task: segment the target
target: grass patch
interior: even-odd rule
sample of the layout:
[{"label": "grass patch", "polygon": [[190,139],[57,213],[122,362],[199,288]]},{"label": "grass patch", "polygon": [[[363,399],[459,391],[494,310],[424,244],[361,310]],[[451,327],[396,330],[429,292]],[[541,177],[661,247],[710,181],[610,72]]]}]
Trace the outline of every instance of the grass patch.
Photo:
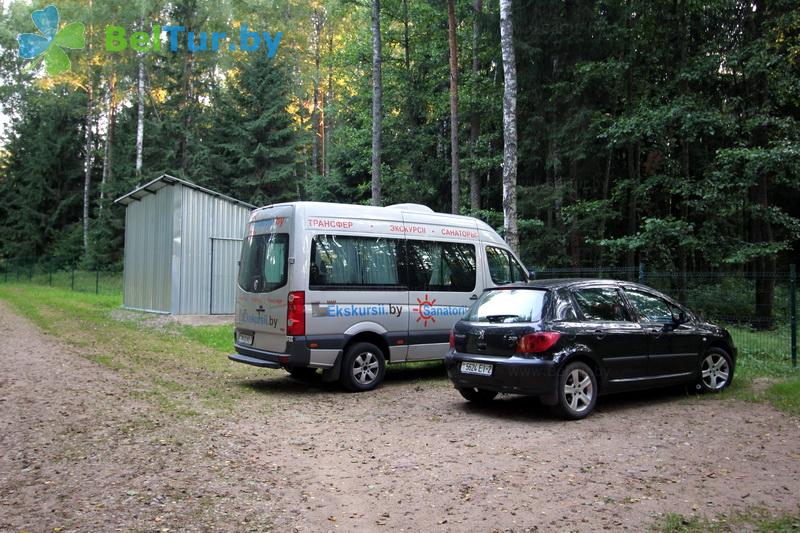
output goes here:
[{"label": "grass patch", "polygon": [[221,325],[217,326],[181,326],[180,331],[182,335],[212,349],[220,351],[231,352],[233,348],[233,328],[229,325]]},{"label": "grass patch", "polygon": [[781,411],[800,416],[800,370],[792,367],[790,353],[790,334],[787,327],[780,327],[776,330],[764,331],[757,331],[746,327],[726,326],[733,339],[738,351],[734,381],[731,387],[718,397],[723,398],[732,397],[747,401],[768,402]]},{"label": "grass patch", "polygon": [[772,331],[756,331],[751,329],[739,327],[727,327],[733,339],[739,353],[737,361],[737,376],[749,379],[757,377],[782,377],[796,373],[791,364],[789,331],[785,328]]},{"label": "grass patch", "polygon": [[763,397],[778,409],[800,416],[800,378],[794,378],[789,380],[774,383],[767,388],[763,393]]},{"label": "grass patch", "polygon": [[769,533],[796,532],[800,530],[800,514],[791,514],[775,515],[763,509],[752,509],[728,516],[719,514],[711,518],[704,516],[691,515],[687,516],[674,513],[667,513],[653,524],[651,531],[663,533],[723,533],[733,531],[747,531]]}]

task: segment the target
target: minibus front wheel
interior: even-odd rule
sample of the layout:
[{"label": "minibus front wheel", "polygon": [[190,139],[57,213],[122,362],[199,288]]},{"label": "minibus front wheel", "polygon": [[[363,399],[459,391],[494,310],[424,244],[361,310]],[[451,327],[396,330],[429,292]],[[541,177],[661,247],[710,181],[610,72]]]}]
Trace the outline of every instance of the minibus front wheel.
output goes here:
[{"label": "minibus front wheel", "polygon": [[382,350],[370,342],[357,342],[348,348],[342,362],[341,374],[340,378],[343,386],[347,389],[354,392],[361,392],[371,390],[381,383],[385,374],[385,358]]}]

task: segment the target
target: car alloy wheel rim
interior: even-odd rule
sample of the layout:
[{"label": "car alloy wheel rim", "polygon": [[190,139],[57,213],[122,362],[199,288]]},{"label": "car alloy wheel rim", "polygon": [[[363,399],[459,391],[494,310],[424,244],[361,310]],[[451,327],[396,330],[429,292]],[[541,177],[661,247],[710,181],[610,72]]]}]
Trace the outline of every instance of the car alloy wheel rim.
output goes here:
[{"label": "car alloy wheel rim", "polygon": [[728,380],[730,370],[727,360],[722,356],[718,354],[711,354],[704,359],[701,370],[702,374],[702,378],[706,386],[712,390],[718,390],[724,387]]},{"label": "car alloy wheel rim", "polygon": [[567,405],[575,412],[581,412],[589,408],[593,397],[593,386],[592,381],[588,373],[581,369],[574,369],[567,377],[564,387],[564,394]]},{"label": "car alloy wheel rim", "polygon": [[379,366],[379,364],[376,356],[368,351],[360,354],[355,358],[352,371],[354,377],[357,382],[362,385],[367,385],[373,382],[377,377]]}]

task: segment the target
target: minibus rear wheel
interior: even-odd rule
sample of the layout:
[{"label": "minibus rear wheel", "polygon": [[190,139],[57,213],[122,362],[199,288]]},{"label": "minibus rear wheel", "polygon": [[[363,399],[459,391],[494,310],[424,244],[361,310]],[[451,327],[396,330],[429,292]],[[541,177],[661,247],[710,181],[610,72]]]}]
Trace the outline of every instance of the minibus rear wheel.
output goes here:
[{"label": "minibus rear wheel", "polygon": [[343,359],[340,379],[343,386],[348,390],[355,392],[361,392],[374,389],[383,380],[385,372],[385,358],[382,351],[372,343],[366,342],[357,342],[348,348]]}]

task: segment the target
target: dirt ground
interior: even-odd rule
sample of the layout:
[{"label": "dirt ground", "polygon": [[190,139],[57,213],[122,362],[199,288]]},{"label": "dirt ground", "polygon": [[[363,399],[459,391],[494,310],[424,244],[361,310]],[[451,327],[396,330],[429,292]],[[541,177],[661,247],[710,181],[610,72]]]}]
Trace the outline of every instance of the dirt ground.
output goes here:
[{"label": "dirt ground", "polygon": [[675,390],[600,399],[596,413],[582,422],[562,422],[529,398],[503,398],[484,408],[469,405],[442,379],[429,379],[431,370],[393,372],[383,388],[368,394],[346,394],[326,385],[309,386],[293,381],[284,373],[252,369],[252,379],[240,384],[258,392],[237,406],[236,415],[221,417],[195,416],[177,422],[159,419],[152,406],[136,396],[137,384],[120,373],[98,365],[46,335],[0,302],[0,525],[1,531],[329,531],[551,531],[642,530],[661,512],[716,514],[763,506],[775,512],[797,512],[800,477],[800,419],[782,414],[767,405],[728,400],[697,398]]}]

